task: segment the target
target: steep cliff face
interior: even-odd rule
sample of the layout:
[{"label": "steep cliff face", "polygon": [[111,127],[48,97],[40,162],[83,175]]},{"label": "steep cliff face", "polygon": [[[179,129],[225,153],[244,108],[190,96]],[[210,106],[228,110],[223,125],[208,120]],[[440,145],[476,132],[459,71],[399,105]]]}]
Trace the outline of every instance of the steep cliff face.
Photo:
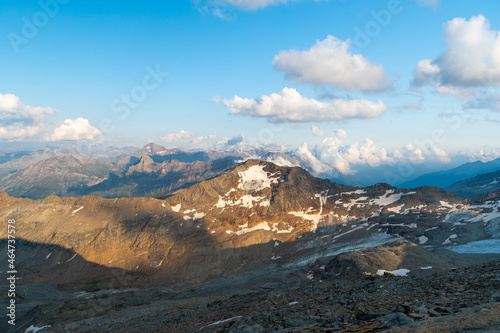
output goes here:
[{"label": "steep cliff face", "polygon": [[[296,167],[280,167],[271,163],[251,160],[227,172],[178,192],[167,199],[141,198],[105,199],[95,197],[69,198],[49,197],[43,200],[15,199],[1,192],[0,205],[2,219],[16,219],[16,236],[32,242],[57,245],[72,251],[87,261],[108,267],[113,267],[143,274],[141,284],[192,285],[237,272],[242,272],[271,265],[298,266],[313,262],[320,256],[332,255],[379,245],[402,238],[429,247],[446,247],[492,237],[500,216],[499,202],[491,199],[469,204],[458,197],[436,188],[426,187],[409,190],[399,190],[383,183],[364,189],[341,185],[312,177],[308,172]],[[2,224],[2,231],[5,236],[6,226]]]}]

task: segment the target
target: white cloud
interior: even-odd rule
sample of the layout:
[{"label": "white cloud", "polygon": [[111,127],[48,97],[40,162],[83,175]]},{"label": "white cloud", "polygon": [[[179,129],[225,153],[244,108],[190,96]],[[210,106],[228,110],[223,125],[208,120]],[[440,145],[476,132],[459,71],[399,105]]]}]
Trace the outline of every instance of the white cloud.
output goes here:
[{"label": "white cloud", "polygon": [[209,142],[211,140],[215,139],[217,135],[213,134],[209,134],[211,135],[199,136],[197,137],[192,139],[191,142],[191,147],[197,149],[203,149],[205,150],[212,146],[211,145]]},{"label": "white cloud", "polygon": [[70,119],[63,120],[65,121],[54,129],[53,133],[47,136],[46,139],[48,141],[92,141],[98,138],[102,133],[101,131],[91,125],[87,119],[83,118],[78,118],[74,120]]},{"label": "white cloud", "polygon": [[15,141],[22,141],[28,138],[33,137],[41,133],[44,128],[44,124],[38,124],[31,126],[24,126],[21,124],[16,124],[14,125],[4,126],[0,126],[0,140]]},{"label": "white cloud", "polygon": [[189,138],[193,136],[193,133],[185,130],[181,130],[181,131],[175,133],[171,133],[166,135],[162,137],[160,137],[161,140],[168,143],[173,143],[181,141]]},{"label": "white cloud", "polygon": [[499,151],[491,150],[488,151],[484,150],[474,151],[469,149],[470,150],[465,150],[460,152],[461,155],[468,157],[470,161],[477,161],[488,162],[498,158],[500,158],[500,153]]},{"label": "white cloud", "polygon": [[[416,164],[420,164],[425,162],[425,159],[424,154],[421,148],[417,147],[415,147],[411,144],[407,144],[404,148],[400,158],[402,159],[406,159]],[[398,156],[400,156],[399,151],[398,152]]]},{"label": "white cloud", "polygon": [[19,97],[12,94],[0,94],[0,113],[2,113],[2,117],[21,117],[37,119],[43,118],[46,115],[52,115],[59,112],[50,107],[38,107],[27,105],[20,101]]},{"label": "white cloud", "polygon": [[265,117],[272,121],[305,122],[324,122],[349,119],[352,118],[372,118],[379,117],[387,111],[387,107],[380,99],[377,103],[366,100],[345,100],[337,99],[330,102],[320,102],[316,100],[303,97],[293,88],[284,88],[282,92],[269,95],[254,99],[243,98],[236,96],[231,100],[224,100],[223,102],[229,109],[232,114],[237,114],[261,117]]},{"label": "white cloud", "polygon": [[44,120],[46,115],[53,115],[58,112],[58,111],[50,107],[30,106],[20,101],[20,98],[12,94],[0,94],[0,140],[17,141],[34,140],[45,128]]},{"label": "white cloud", "polygon": [[373,140],[366,138],[362,144],[357,142],[350,144],[344,144],[343,140],[348,136],[344,130],[339,129],[336,136],[326,138],[310,150],[306,142],[296,149],[295,154],[297,157],[301,158],[312,172],[319,175],[336,172],[346,175],[352,175],[356,173],[356,166],[361,166],[366,165],[372,167],[377,167],[383,165],[393,165],[401,161],[408,161],[417,165],[423,163],[428,160],[435,161],[442,163],[449,163],[452,161],[445,152],[436,146],[422,148],[409,144],[405,146],[400,150],[389,151],[382,147],[377,146]]},{"label": "white cloud", "polygon": [[345,139],[347,137],[347,133],[346,131],[342,129],[338,129],[337,131],[336,129],[336,136],[341,139]]},{"label": "white cloud", "polygon": [[447,44],[447,49],[434,60],[425,59],[419,62],[415,69],[412,85],[418,87],[430,84],[434,84],[437,92],[444,94],[453,94],[463,98],[469,98],[474,94],[477,87],[494,87],[500,85],[500,36],[499,31],[491,29],[489,21],[482,15],[472,16],[469,21],[464,18],[455,18],[443,25],[444,35],[443,39]]},{"label": "white cloud", "polygon": [[350,43],[349,39],[345,42],[333,36],[329,36],[323,41],[318,40],[314,46],[305,51],[291,50],[279,52],[275,57],[272,64],[276,70],[285,72],[286,79],[301,83],[311,83],[315,85],[331,85],[338,90],[351,91],[381,91],[389,87],[391,83],[389,77],[387,77],[382,66],[374,64],[370,62],[360,54],[354,54],[349,51]]},{"label": "white cloud", "polygon": [[444,163],[450,163],[451,161],[451,159],[446,152],[435,146],[430,147],[430,148],[435,157],[441,162]]},{"label": "white cloud", "polygon": [[333,168],[327,165],[322,162],[315,156],[311,152],[308,147],[307,143],[304,143],[296,149],[295,154],[297,156],[302,160],[309,166],[313,173],[320,174],[329,173],[333,171]]},{"label": "white cloud", "polygon": [[432,84],[436,83],[439,79],[440,74],[440,70],[439,66],[432,63],[432,60],[428,59],[425,59],[418,62],[414,71],[414,75],[413,84],[416,86],[420,86],[428,84]]},{"label": "white cloud", "polygon": [[314,125],[311,126],[311,130],[313,134],[313,135],[318,136],[320,137],[325,135],[325,131],[321,128],[318,127]]}]

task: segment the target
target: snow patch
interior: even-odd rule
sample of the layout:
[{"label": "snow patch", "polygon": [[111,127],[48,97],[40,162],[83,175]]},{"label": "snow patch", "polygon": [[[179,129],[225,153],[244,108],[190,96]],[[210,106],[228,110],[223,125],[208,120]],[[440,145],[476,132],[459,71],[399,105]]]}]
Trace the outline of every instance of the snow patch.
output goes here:
[{"label": "snow patch", "polygon": [[200,212],[195,213],[193,216],[187,216],[187,215],[183,217],[185,221],[186,220],[191,220],[195,221],[200,219],[204,217],[207,214]]},{"label": "snow patch", "polygon": [[458,236],[457,234],[453,234],[449,236],[449,237],[441,244],[444,245],[451,243],[451,239],[457,238]]},{"label": "snow patch", "polygon": [[265,200],[259,203],[261,204],[258,204],[262,207],[269,207],[270,205],[270,200]]},{"label": "snow patch", "polygon": [[[217,325],[234,320],[234,319],[243,318],[243,316],[237,316],[223,320],[218,321],[210,324],[208,325],[207,326],[207,327]],[[201,330],[203,328],[205,328],[203,327],[201,328],[199,329]]]},{"label": "snow patch", "polygon": [[27,328],[24,332],[27,333],[35,332],[35,333],[45,328],[47,328],[51,327],[51,325],[47,325],[40,327],[36,327],[32,325],[31,326]]},{"label": "snow patch", "polygon": [[318,213],[313,215],[307,213],[311,211],[311,208],[304,212],[289,212],[287,213],[295,216],[300,217],[304,220],[308,220],[313,222],[313,225],[310,231],[312,232],[316,232],[319,223],[323,216],[322,217],[323,211],[323,207],[326,203],[328,198],[328,190],[315,194],[315,197],[319,199],[320,203],[320,210]]},{"label": "snow patch", "polygon": [[171,210],[175,212],[180,212],[181,208],[181,203],[178,204],[174,206],[170,206]]},{"label": "snow patch", "polygon": [[377,275],[382,276],[385,274],[383,273],[388,273],[397,276],[407,276],[407,274],[411,271],[407,269],[400,269],[392,271],[383,270],[379,269],[381,270],[377,270]]},{"label": "snow patch", "polygon": [[421,245],[425,244],[428,240],[429,239],[425,236],[423,235],[419,237],[418,236],[419,244]]},{"label": "snow patch", "polygon": [[279,172],[274,174],[269,173],[264,170],[264,165],[255,165],[246,170],[242,172],[237,172],[240,177],[238,188],[244,190],[248,192],[257,192],[269,187],[274,183],[278,183],[279,176]]},{"label": "snow patch", "polygon": [[[240,198],[238,200],[234,201],[230,199],[224,199],[224,197],[219,196],[219,200],[216,204],[215,207],[220,208],[224,208],[228,206],[239,206],[237,205],[247,208],[253,208],[254,206],[254,202],[258,202],[263,200],[266,198],[264,197],[255,197],[251,195],[245,194],[247,195],[244,195]],[[264,200],[260,205],[265,207],[267,203]],[[226,196],[231,192],[231,191],[226,194]]]},{"label": "snow patch", "polygon": [[345,195],[360,194],[358,195],[362,194],[365,194],[366,192],[365,190],[361,189],[359,190],[348,192],[342,192],[341,195]]},{"label": "snow patch", "polygon": [[83,209],[84,209],[84,206],[79,207],[81,208],[75,209],[72,213],[72,215],[76,214],[78,212]]},{"label": "snow patch", "polygon": [[293,226],[289,226],[289,228],[284,230],[280,230],[278,227],[278,224],[280,223],[274,223],[272,226],[272,231],[278,233],[278,234],[283,233],[291,233],[294,229],[294,227]]},{"label": "snow patch", "polygon": [[259,230],[264,230],[271,231],[271,229],[267,222],[263,222],[256,225],[254,227],[248,228],[248,221],[245,225],[239,226],[239,228],[243,229],[236,232],[237,235],[242,235],[251,232]]},{"label": "snow patch", "polygon": [[388,211],[396,213],[400,213],[402,208],[406,205],[404,204],[402,204],[402,205],[394,207],[391,207],[387,208]]},{"label": "snow patch", "polygon": [[396,202],[400,200],[403,194],[399,193],[394,194],[394,190],[387,190],[385,194],[375,199],[370,200],[372,204],[375,204],[381,206],[386,206]]},{"label": "snow patch", "polygon": [[76,252],[70,259],[65,262],[68,262],[74,259],[77,255]]}]

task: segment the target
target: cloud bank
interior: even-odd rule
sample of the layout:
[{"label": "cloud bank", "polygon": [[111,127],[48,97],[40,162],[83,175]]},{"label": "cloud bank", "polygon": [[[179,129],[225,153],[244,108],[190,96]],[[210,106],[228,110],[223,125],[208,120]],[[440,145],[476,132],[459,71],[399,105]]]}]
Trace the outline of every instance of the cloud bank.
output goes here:
[{"label": "cloud bank", "polygon": [[236,95],[232,100],[224,100],[223,102],[229,109],[232,114],[237,114],[258,117],[263,117],[276,122],[323,122],[336,121],[354,118],[362,118],[362,119],[379,117],[387,111],[387,107],[382,101],[374,102],[361,99],[353,100],[346,100],[338,99],[328,102],[322,102],[301,96],[294,88],[285,88],[279,93],[274,93],[268,96],[265,95],[255,99],[242,98]]},{"label": "cloud bank", "polygon": [[327,137],[320,143],[309,149],[308,143],[304,143],[295,150],[295,155],[307,163],[312,172],[319,175],[324,174],[328,174],[339,173],[343,175],[352,175],[356,173],[355,167],[361,165],[367,165],[371,167],[377,167],[383,165],[393,165],[403,161],[407,161],[416,165],[421,164],[427,161],[436,161],[442,163],[450,163],[452,159],[442,150],[436,146],[424,147],[420,148],[410,144],[405,145],[402,149],[390,151],[378,146],[373,140],[367,138],[361,143],[344,144],[343,141],[347,137],[347,133],[343,130],[339,129],[334,137]]},{"label": "cloud bank", "polygon": [[54,115],[59,112],[51,107],[32,106],[23,103],[20,98],[12,94],[0,94],[0,140],[11,141],[73,141],[94,140],[103,133],[89,124],[89,120],[82,118],[78,118],[75,120],[67,119],[61,124],[55,128],[47,124],[46,117]]}]

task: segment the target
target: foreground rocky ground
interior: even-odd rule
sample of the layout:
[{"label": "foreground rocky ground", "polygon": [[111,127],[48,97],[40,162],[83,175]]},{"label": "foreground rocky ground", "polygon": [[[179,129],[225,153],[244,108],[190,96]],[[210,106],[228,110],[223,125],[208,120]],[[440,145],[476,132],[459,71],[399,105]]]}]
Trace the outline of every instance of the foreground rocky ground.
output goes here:
[{"label": "foreground rocky ground", "polygon": [[[318,275],[304,279],[300,274],[252,284],[221,287],[216,285],[179,291],[161,287],[115,291],[99,291],[74,294],[58,290],[48,291],[51,287],[46,287],[45,296],[59,299],[43,300],[43,296],[38,297],[39,305],[30,310],[29,317],[36,320],[36,327],[49,325],[40,332],[278,332],[376,332],[380,331],[399,332],[497,332],[500,328],[500,259],[482,264],[405,277],[388,274],[382,276],[370,275],[356,275],[320,280]],[[32,289],[25,294],[35,295]]]}]

